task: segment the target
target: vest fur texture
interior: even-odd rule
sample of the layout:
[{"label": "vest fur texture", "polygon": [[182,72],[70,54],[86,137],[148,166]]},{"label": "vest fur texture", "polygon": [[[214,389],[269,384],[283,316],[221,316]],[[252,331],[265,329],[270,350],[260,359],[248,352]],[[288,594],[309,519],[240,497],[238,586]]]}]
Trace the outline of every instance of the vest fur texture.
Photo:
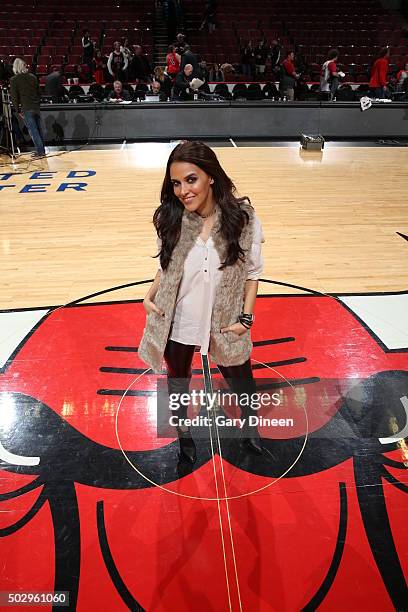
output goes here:
[{"label": "vest fur texture", "polygon": [[[241,205],[249,216],[249,221],[243,228],[240,239],[240,244],[245,254],[245,261],[238,260],[234,265],[228,266],[221,271],[221,278],[216,290],[211,322],[209,353],[212,360],[218,365],[227,366],[239,365],[247,361],[253,349],[249,330],[240,336],[232,332],[221,334],[220,329],[237,322],[243,306],[245,284],[247,277],[249,254],[252,245],[254,226],[254,210],[248,203]],[[203,221],[200,216],[185,210],[183,214],[180,238],[175,247],[167,270],[161,271],[160,284],[154,302],[165,314],[164,318],[154,312],[147,315],[146,324],[138,352],[140,358],[144,361],[157,373],[161,373],[163,357],[169,334],[185,260],[188,254],[202,230]],[[221,262],[225,260],[226,248],[223,237],[219,231],[221,218],[220,212],[218,209],[211,235]]]}]

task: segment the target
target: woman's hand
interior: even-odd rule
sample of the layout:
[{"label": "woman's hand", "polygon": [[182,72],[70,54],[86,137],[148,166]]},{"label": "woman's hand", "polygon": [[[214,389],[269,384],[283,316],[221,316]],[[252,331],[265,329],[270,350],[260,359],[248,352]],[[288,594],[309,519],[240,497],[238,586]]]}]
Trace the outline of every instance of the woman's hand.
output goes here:
[{"label": "woman's hand", "polygon": [[155,305],[153,301],[151,301],[147,296],[143,301],[143,305],[147,314],[154,312],[160,316],[164,316],[165,313]]},{"label": "woman's hand", "polygon": [[221,329],[221,333],[224,333],[230,331],[234,333],[239,336],[243,335],[247,330],[247,328],[243,326],[240,322],[237,322],[237,323]]}]

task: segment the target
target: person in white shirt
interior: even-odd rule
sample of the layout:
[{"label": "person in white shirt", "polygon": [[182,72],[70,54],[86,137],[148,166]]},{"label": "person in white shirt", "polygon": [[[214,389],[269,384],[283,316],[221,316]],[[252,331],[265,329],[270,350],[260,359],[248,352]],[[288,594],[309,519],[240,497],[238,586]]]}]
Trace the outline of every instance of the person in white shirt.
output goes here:
[{"label": "person in white shirt", "polygon": [[[188,392],[194,350],[198,347],[202,355],[210,354],[224,377],[232,382],[233,391],[240,393],[255,390],[250,359],[252,344],[249,337],[249,330],[254,320],[253,314],[259,279],[263,265],[260,245],[264,241],[261,224],[247,198],[238,198],[235,194],[235,186],[225,172],[211,148],[201,142],[183,142],[174,149],[169,158],[161,193],[161,203],[154,213],[153,221],[158,235],[159,267],[155,279],[144,300],[144,306],[148,316],[144,335],[139,347],[139,356],[157,370],[163,357],[166,363],[169,387],[174,392]],[[196,448],[189,429],[181,425],[177,428],[182,456],[192,462],[196,459]],[[244,430],[244,441],[253,452],[262,453],[258,430],[248,425]],[[246,418],[250,412],[241,406],[242,416]],[[178,415],[182,421],[186,414],[180,407]]]},{"label": "person in white shirt", "polygon": [[322,66],[320,84],[320,90],[322,99],[330,101],[334,100],[340,81],[340,77],[345,77],[344,73],[338,70],[337,63],[339,55],[339,51],[336,49],[331,49],[328,54],[327,59]]},{"label": "person in white shirt", "polygon": [[126,82],[126,72],[128,65],[128,59],[124,52],[121,49],[120,43],[117,40],[114,44],[114,50],[110,53],[107,64],[108,71],[113,78],[122,82]]}]

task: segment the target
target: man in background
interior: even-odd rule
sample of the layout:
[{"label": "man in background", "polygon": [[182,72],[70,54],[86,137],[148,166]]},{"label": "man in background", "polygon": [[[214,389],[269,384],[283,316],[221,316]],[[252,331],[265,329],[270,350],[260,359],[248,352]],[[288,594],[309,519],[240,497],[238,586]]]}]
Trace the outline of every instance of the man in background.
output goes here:
[{"label": "man in background", "polygon": [[129,92],[129,91],[123,89],[122,83],[118,80],[116,80],[113,84],[114,89],[113,90],[110,95],[109,100],[109,101],[114,102],[132,101],[131,100],[131,96]]},{"label": "man in background", "polygon": [[331,49],[328,54],[327,59],[322,66],[320,84],[320,90],[322,99],[329,100],[334,100],[339,84],[339,79],[344,73],[340,72],[337,67],[337,63],[339,55],[339,51],[336,49]]},{"label": "man in background", "polygon": [[152,72],[152,70],[147,56],[143,52],[143,48],[139,45],[133,45],[134,53],[133,57],[131,61],[130,68],[131,79],[134,80],[147,81]]},{"label": "man in background", "polygon": [[177,75],[174,86],[173,91],[173,100],[181,101],[190,100],[192,97],[191,86],[190,84],[193,77],[193,68],[191,64],[187,64],[181,72]]},{"label": "man in background", "polygon": [[158,81],[152,81],[152,82],[149,87],[148,91],[146,91],[146,95],[151,96],[149,95],[157,96],[157,98],[160,102],[164,102],[167,101],[167,96],[165,92],[161,91],[161,83]]},{"label": "man in background", "polygon": [[193,77],[197,77],[198,65],[198,59],[196,55],[192,52],[190,46],[186,43],[184,46],[184,51],[181,57],[181,70],[183,70],[186,65],[191,65],[193,69]]},{"label": "man in background", "polygon": [[45,150],[41,125],[40,112],[40,89],[37,77],[29,72],[26,62],[19,58],[15,58],[13,65],[14,76],[10,79],[10,93],[13,105],[16,111],[20,113],[24,120],[35,147],[36,151],[32,156],[35,157],[41,157],[45,155]]},{"label": "man in background", "polygon": [[52,66],[52,70],[45,78],[45,95],[50,96],[53,103],[60,103],[64,102],[67,97],[65,89],[62,84],[62,69],[56,66]]},{"label": "man in background", "polygon": [[278,68],[281,61],[282,49],[278,41],[278,40],[275,39],[271,41],[270,54],[271,68],[272,72],[274,72],[279,69]]},{"label": "man in background", "polygon": [[294,63],[294,52],[290,50],[287,54],[285,59],[281,65],[280,88],[281,97],[285,98],[286,97],[288,101],[294,101],[294,90],[295,84],[299,77],[299,75],[296,71]]},{"label": "man in background", "polygon": [[387,74],[389,65],[390,51],[390,47],[383,47],[380,52],[378,57],[374,63],[371,70],[371,76],[369,86],[373,97],[380,99],[388,98],[387,84],[388,80]]},{"label": "man in background", "polygon": [[85,30],[83,33],[83,36],[81,40],[83,53],[83,64],[86,64],[88,67],[91,73],[93,68],[94,48],[94,44],[90,36],[89,30]]}]

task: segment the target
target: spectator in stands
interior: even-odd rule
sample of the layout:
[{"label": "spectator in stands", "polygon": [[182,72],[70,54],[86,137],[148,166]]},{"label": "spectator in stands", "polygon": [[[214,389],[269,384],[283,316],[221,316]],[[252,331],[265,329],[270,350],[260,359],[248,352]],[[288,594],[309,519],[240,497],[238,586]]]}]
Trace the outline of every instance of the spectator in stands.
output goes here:
[{"label": "spectator in stands", "polygon": [[168,52],[166,58],[166,71],[169,76],[173,79],[175,79],[180,70],[181,62],[181,56],[177,53],[174,45],[170,45],[168,48]]},{"label": "spectator in stands", "polygon": [[217,0],[207,0],[205,4],[204,15],[203,20],[199,29],[203,30],[205,26],[207,26],[209,34],[211,34],[215,31],[216,27],[216,20]]},{"label": "spectator in stands", "polygon": [[224,76],[220,68],[220,64],[215,63],[214,64],[210,66],[209,75],[209,81],[212,82],[223,82],[224,80]]},{"label": "spectator in stands", "polygon": [[205,60],[200,60],[197,73],[197,77],[205,82],[209,82],[209,71],[207,67],[207,64]]},{"label": "spectator in stands", "polygon": [[130,93],[126,90],[124,90],[122,84],[119,80],[115,80],[113,84],[113,90],[110,94],[109,99],[109,101],[117,102],[130,101],[131,97]]},{"label": "spectator in stands", "polygon": [[173,84],[173,81],[162,66],[157,66],[154,70],[154,82],[160,83],[160,90],[162,94],[166,96],[166,99],[171,97],[171,92]]},{"label": "spectator in stands", "polygon": [[233,81],[235,78],[235,70],[233,66],[229,63],[225,63],[220,66],[220,69],[223,75],[223,81]]},{"label": "spectator in stands", "polygon": [[278,40],[274,39],[271,43],[270,51],[271,69],[273,72],[277,71],[281,61],[282,49],[281,45],[279,44]]},{"label": "spectator in stands", "polygon": [[[84,71],[81,65],[76,65],[74,66],[74,70],[71,74],[71,77],[74,79],[74,83],[83,84],[89,83],[89,79],[87,75]],[[76,78],[77,81],[75,81]]]},{"label": "spectator in stands", "polygon": [[397,81],[398,89],[399,91],[403,91],[406,84],[406,80],[408,77],[408,62],[406,62],[404,68],[398,72],[397,77]]},{"label": "spectator in stands", "polygon": [[24,60],[16,58],[13,64],[13,69],[14,75],[10,81],[10,92],[13,105],[17,112],[21,112],[20,114],[24,120],[35,147],[36,151],[32,157],[40,157],[45,155],[45,150],[42,131],[40,113],[40,91],[39,82],[36,76],[30,73]]},{"label": "spectator in stands", "polygon": [[183,70],[186,65],[189,64],[193,67],[193,74],[194,78],[197,74],[198,66],[198,59],[196,55],[192,52],[190,47],[188,44],[184,44],[184,52],[181,57],[181,70]]},{"label": "spectator in stands", "polygon": [[258,43],[255,49],[255,56],[256,76],[263,76],[265,72],[266,62],[269,52],[267,41],[263,37]]},{"label": "spectator in stands", "polygon": [[327,59],[323,64],[321,69],[320,86],[321,98],[327,100],[334,100],[339,84],[339,80],[342,73],[338,72],[337,64],[339,53],[338,49],[332,49],[328,52]]},{"label": "spectator in stands", "polygon": [[241,61],[242,73],[246,76],[253,78],[255,71],[255,51],[252,44],[252,41],[249,41],[241,50]]},{"label": "spectator in stands", "polygon": [[131,62],[130,71],[131,79],[134,80],[147,81],[152,73],[152,70],[147,56],[143,52],[143,48],[139,45],[134,45],[134,55]]},{"label": "spectator in stands", "polygon": [[99,84],[104,84],[106,77],[107,63],[107,59],[100,50],[97,50],[94,57],[93,66],[93,77],[95,82]]},{"label": "spectator in stands", "polygon": [[295,84],[300,75],[295,71],[294,60],[294,53],[292,50],[287,52],[285,60],[281,63],[280,86],[280,93],[283,98],[287,97],[287,100],[292,101],[294,100],[294,90]]},{"label": "spectator in stands", "polygon": [[50,96],[53,103],[61,103],[68,99],[65,88],[62,83],[63,69],[57,66],[53,66],[50,73],[45,77],[45,95]]},{"label": "spectator in stands", "polygon": [[295,58],[294,60],[295,68],[297,73],[302,74],[306,72],[307,66],[306,60],[303,54],[300,46],[296,45],[295,46],[294,50],[295,54]]},{"label": "spectator in stands", "polygon": [[187,44],[185,35],[181,33],[180,33],[176,35],[176,40],[174,43],[175,48],[177,53],[181,56],[183,54],[185,45]]},{"label": "spectator in stands", "polygon": [[371,76],[369,84],[371,94],[376,98],[384,98],[388,97],[387,88],[387,74],[389,65],[390,49],[389,47],[383,47],[380,52],[378,57],[374,63],[371,70]]},{"label": "spectator in stands", "polygon": [[120,49],[125,56],[128,60],[128,64],[129,64],[133,56],[132,50],[130,48],[128,38],[125,38],[120,48]]},{"label": "spectator in stands", "polygon": [[130,66],[133,55],[133,53],[130,48],[129,45],[128,38],[125,38],[120,48],[120,49],[128,61],[128,68],[127,68],[125,77],[126,81],[128,81]]},{"label": "spectator in stands", "polygon": [[123,81],[125,78],[128,65],[128,61],[125,55],[121,50],[121,46],[119,42],[115,41],[113,50],[110,54],[108,60],[107,65],[109,73],[114,80],[119,80]]},{"label": "spectator in stands", "polygon": [[89,66],[90,71],[92,71],[93,66],[94,48],[94,44],[91,40],[89,30],[84,30],[83,34],[81,42],[82,42],[83,56],[83,63]]},{"label": "spectator in stands", "polygon": [[193,66],[190,64],[186,64],[181,72],[177,75],[173,89],[173,93],[172,98],[177,101],[183,101],[188,100],[192,97],[190,84],[193,77]]}]

